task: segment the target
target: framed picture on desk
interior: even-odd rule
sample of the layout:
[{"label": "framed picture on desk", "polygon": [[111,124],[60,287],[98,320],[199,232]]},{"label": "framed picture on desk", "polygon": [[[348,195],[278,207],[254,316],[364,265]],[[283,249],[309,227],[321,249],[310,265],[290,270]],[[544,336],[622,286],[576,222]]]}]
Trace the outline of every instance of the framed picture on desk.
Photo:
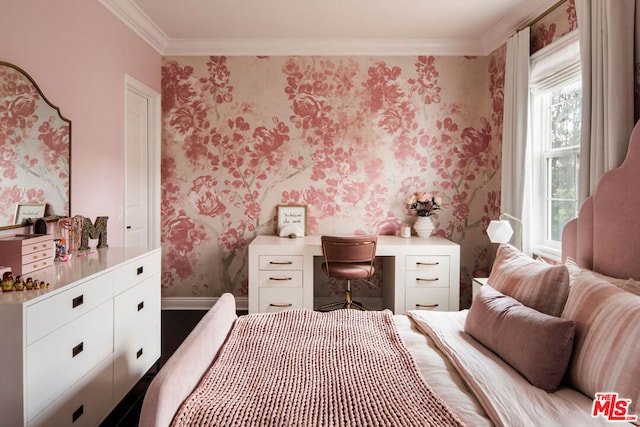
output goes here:
[{"label": "framed picture on desk", "polygon": [[282,237],[303,237],[307,235],[307,205],[277,205],[277,234]]}]

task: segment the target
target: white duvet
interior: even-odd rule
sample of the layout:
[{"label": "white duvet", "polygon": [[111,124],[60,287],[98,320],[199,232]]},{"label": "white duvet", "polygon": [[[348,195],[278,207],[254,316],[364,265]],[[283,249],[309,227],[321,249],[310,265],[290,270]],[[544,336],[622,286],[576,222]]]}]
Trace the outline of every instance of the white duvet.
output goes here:
[{"label": "white duvet", "polygon": [[[612,425],[601,418],[591,417],[592,400],[578,391],[564,386],[554,393],[548,393],[532,385],[516,371],[494,353],[489,350],[464,331],[464,323],[467,309],[459,312],[413,311],[406,313],[420,331],[429,337],[446,358],[449,365],[455,368],[454,381],[438,378],[441,373],[436,368],[437,363],[432,367],[421,366],[423,374],[431,385],[468,426],[485,425],[490,421],[499,426],[569,426]],[[405,342],[415,357],[425,360],[434,357],[421,355],[410,342]],[[467,398],[476,402],[465,402],[463,397],[470,390],[475,398]],[[459,387],[459,379],[464,383],[462,390],[450,390],[451,387]],[[408,334],[403,334],[403,338],[410,341],[418,339]],[[404,329],[402,321],[398,320],[399,329]]]}]

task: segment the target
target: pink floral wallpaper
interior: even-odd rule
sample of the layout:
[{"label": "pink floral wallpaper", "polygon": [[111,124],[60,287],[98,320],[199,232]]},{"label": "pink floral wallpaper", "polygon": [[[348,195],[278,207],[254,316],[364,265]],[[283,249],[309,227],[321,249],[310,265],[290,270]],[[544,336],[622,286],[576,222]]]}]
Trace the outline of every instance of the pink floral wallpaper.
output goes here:
[{"label": "pink floral wallpaper", "polygon": [[69,172],[70,128],[69,123],[61,119],[57,111],[47,103],[32,82],[19,70],[11,66],[0,64],[0,226],[13,224],[17,203],[47,203],[49,214],[66,216],[69,212]]},{"label": "pink floral wallpaper", "polygon": [[578,28],[575,5],[575,0],[568,0],[531,27],[531,53],[534,53],[574,30]]},{"label": "pink floral wallpaper", "polygon": [[[247,294],[247,246],[257,234],[273,234],[275,209],[277,204],[307,204],[309,233],[361,233],[398,234],[401,224],[413,221],[402,202],[410,191],[429,191],[444,199],[443,208],[433,217],[438,234],[461,244],[462,261],[462,305],[469,305],[471,276],[488,276],[491,246],[484,232],[490,219],[498,217],[504,71],[504,48],[487,57],[164,57],[162,71],[163,118],[162,193],[163,296],[216,296],[228,291],[240,297]],[[371,296],[379,294],[380,288],[361,288],[358,295]]]}]

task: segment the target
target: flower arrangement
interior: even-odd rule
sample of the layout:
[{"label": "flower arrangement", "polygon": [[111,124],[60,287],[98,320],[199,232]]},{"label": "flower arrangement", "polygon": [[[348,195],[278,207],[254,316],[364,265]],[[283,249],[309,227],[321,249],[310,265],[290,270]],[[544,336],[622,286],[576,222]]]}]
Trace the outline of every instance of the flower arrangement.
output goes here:
[{"label": "flower arrangement", "polygon": [[405,202],[409,210],[416,213],[417,216],[426,217],[433,215],[435,211],[441,209],[442,199],[439,197],[426,192],[417,192],[410,194],[406,197]]}]

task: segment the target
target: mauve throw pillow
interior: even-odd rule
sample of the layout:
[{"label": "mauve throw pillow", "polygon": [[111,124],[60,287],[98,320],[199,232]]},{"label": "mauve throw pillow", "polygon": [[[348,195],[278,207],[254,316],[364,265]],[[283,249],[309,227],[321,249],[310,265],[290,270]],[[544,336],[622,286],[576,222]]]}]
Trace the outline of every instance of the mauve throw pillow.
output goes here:
[{"label": "mauve throw pillow", "polygon": [[555,265],[532,259],[511,245],[501,244],[498,249],[492,269],[488,279],[488,284],[498,291],[514,298],[524,305],[546,314],[557,316],[561,314],[569,292],[569,274],[566,266],[561,264]]},{"label": "mauve throw pillow", "polygon": [[545,314],[523,305],[515,299],[501,293],[486,284],[481,287],[468,312],[465,323],[465,331],[494,352],[526,378],[531,384],[548,392],[556,391],[567,369],[572,351],[575,326],[573,321]]}]

